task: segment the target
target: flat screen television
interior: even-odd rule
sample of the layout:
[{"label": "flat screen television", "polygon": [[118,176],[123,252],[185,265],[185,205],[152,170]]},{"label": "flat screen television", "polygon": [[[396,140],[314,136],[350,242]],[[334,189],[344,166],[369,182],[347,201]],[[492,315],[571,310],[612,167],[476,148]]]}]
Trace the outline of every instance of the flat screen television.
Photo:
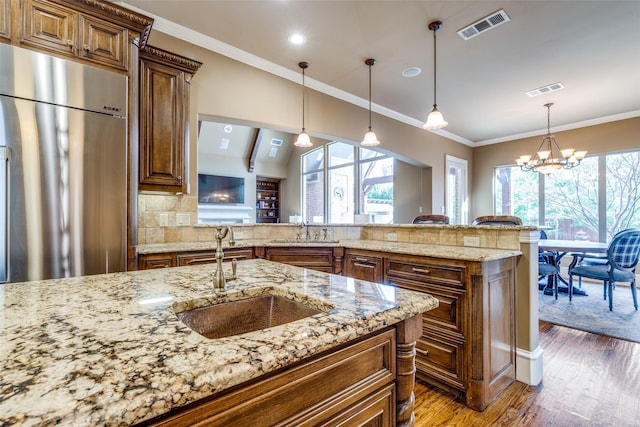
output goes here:
[{"label": "flat screen television", "polygon": [[218,176],[214,175],[198,174],[198,203],[207,204],[244,204],[244,178],[236,177]]}]

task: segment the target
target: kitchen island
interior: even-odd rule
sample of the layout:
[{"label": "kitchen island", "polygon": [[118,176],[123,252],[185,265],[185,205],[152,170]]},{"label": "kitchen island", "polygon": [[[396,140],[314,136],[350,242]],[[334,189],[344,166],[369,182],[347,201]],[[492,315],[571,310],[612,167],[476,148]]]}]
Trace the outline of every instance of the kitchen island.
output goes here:
[{"label": "kitchen island", "polygon": [[[238,279],[227,283],[226,292],[214,292],[212,282],[214,265],[205,265],[0,285],[3,313],[0,325],[0,425],[130,425],[161,420],[162,415],[196,408],[201,402],[234,393],[265,378],[275,378],[291,369],[304,368],[306,361],[318,363],[330,357],[335,349],[350,359],[352,349],[368,341],[381,348],[396,347],[389,357],[380,358],[394,378],[385,387],[397,408],[391,419],[411,425],[413,404],[409,386],[413,385],[414,342],[421,330],[420,314],[437,306],[437,300],[430,296],[389,286],[322,273],[262,260],[238,262]],[[209,339],[193,331],[178,319],[174,310],[180,306],[220,302],[264,293],[274,293],[319,307],[322,313],[279,326],[227,338]],[[380,345],[382,337],[392,344]],[[338,416],[349,415],[347,407]],[[317,390],[309,390],[311,399]]]}]

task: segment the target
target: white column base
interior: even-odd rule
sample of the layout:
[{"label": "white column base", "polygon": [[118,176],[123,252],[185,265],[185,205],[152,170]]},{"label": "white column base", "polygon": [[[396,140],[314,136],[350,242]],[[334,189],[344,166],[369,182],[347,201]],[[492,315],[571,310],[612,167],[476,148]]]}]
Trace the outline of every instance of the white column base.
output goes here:
[{"label": "white column base", "polygon": [[516,380],[531,385],[538,385],[542,381],[543,375],[543,350],[539,345],[534,351],[530,352],[526,350],[518,348],[516,350]]}]

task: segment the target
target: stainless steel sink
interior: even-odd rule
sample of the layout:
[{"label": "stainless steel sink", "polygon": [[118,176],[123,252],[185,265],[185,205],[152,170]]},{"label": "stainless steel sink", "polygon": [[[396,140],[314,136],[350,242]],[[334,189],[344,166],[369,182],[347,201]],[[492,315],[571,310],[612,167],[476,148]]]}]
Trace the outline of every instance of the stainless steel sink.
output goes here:
[{"label": "stainless steel sink", "polygon": [[264,329],[298,320],[318,314],[323,311],[278,295],[264,295],[260,296],[219,303],[176,313],[180,321],[204,337],[213,339],[227,337]]}]

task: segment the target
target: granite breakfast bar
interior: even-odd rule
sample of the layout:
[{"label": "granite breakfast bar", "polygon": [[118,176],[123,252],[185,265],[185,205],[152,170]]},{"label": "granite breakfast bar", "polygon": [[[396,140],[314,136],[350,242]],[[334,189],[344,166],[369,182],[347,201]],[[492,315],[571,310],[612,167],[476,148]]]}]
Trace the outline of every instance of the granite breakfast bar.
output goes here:
[{"label": "granite breakfast bar", "polygon": [[[274,375],[288,372],[289,368],[303,366],[306,361],[327,360],[335,350],[344,353],[374,339],[378,349],[391,347],[380,343],[383,338],[396,347],[391,356],[377,356],[388,368],[385,378],[393,371],[394,379],[385,388],[394,399],[392,419],[406,425],[412,424],[413,342],[420,329],[420,313],[437,307],[437,300],[430,296],[385,285],[342,277],[262,260],[238,262],[238,280],[228,282],[226,291],[214,292],[212,284],[213,265],[206,265],[0,285],[0,298],[3,308],[0,326],[0,425],[132,425],[149,422],[163,415],[217,396]],[[322,313],[283,325],[241,335],[211,340],[198,334],[177,319],[175,308],[211,304],[265,293],[275,294],[320,307]],[[348,408],[335,406],[342,416],[349,415]]]}]

